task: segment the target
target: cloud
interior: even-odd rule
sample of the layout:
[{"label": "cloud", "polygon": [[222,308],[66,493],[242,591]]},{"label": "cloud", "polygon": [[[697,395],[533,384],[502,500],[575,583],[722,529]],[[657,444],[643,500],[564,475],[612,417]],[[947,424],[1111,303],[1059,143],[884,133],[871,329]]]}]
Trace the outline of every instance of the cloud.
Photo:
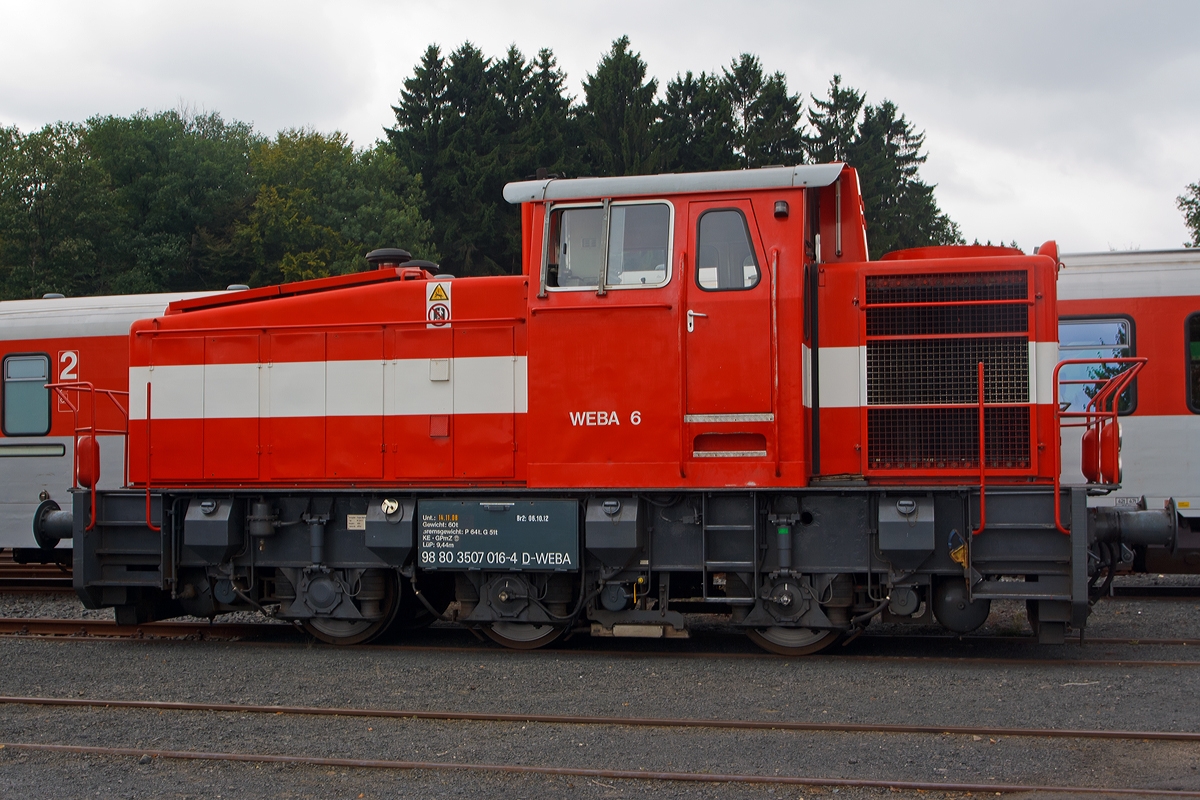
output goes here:
[{"label": "cloud", "polygon": [[628,33],[661,85],[678,73],[719,70],[743,51],[758,54],[767,69],[784,71],[794,92],[822,95],[835,71],[875,102],[889,98],[929,137],[925,179],[938,183],[937,199],[971,238],[1015,240],[1027,247],[1054,236],[1069,250],[1178,247],[1187,235],[1173,199],[1200,176],[1200,79],[1200,3],[1015,0],[1001,4],[931,2],[728,2],[722,0],[664,3],[612,0],[603,4],[450,2],[243,2],[191,4],[69,2],[8,5],[0,38],[0,122],[28,129],[56,121],[186,106],[248,121],[264,132],[302,126],[345,131],[359,145],[370,145],[394,119],[390,108],[425,48],[436,41],[446,53],[468,39],[492,56],[515,44],[529,57],[545,46],[554,49],[573,95],[615,38]]}]

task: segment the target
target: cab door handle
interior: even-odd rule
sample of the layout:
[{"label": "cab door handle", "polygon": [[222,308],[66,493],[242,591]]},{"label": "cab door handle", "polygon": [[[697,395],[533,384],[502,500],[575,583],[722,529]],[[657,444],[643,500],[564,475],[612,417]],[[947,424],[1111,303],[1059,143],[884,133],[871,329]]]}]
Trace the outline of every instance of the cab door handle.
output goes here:
[{"label": "cab door handle", "polygon": [[689,309],[687,312],[687,330],[689,333],[694,331],[694,319],[698,317],[707,318],[707,314],[695,312]]}]

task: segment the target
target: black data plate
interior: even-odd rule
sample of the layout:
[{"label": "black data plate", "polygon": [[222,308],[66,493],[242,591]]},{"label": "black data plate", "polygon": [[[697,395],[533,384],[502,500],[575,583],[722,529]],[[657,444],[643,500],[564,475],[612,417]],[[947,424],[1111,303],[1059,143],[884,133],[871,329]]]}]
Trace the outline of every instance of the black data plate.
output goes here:
[{"label": "black data plate", "polygon": [[565,572],[579,570],[579,503],[571,500],[473,500],[426,500],[418,503],[419,543],[419,564],[422,569],[509,571],[544,571]]}]

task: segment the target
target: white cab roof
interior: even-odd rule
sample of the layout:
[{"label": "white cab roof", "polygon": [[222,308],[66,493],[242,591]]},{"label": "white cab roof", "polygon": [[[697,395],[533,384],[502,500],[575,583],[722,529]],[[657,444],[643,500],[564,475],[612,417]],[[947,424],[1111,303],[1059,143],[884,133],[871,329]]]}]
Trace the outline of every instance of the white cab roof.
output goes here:
[{"label": "white cab roof", "polygon": [[824,187],[835,182],[845,167],[842,163],[823,164],[693,173],[679,173],[654,175],[563,179],[556,178],[508,183],[503,190],[504,199],[511,204],[552,200],[560,201],[593,199],[606,197],[656,196],[689,193],[801,187]]}]

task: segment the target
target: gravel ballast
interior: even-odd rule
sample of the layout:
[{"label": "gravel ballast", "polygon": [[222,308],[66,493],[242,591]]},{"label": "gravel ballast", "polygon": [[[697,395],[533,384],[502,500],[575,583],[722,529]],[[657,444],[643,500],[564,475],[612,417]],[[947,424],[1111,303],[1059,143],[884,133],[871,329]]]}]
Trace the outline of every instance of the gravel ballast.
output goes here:
[{"label": "gravel ballast", "polygon": [[[1193,647],[1080,644],[1049,646],[983,639],[905,640],[863,638],[820,656],[798,659],[759,656],[743,637],[703,631],[693,641],[651,643],[580,638],[549,652],[519,653],[477,646],[469,634],[451,630],[420,631],[408,640],[426,649],[395,647],[338,648],[304,642],[57,641],[13,638],[0,640],[0,694],[10,695],[616,716],[691,717],[833,722],[1200,731],[1196,700],[1200,666],[1088,665],[1087,660],[1142,659],[1194,661]],[[7,706],[0,713],[0,740],[22,742],[372,758],[968,782],[1023,782],[1200,789],[1198,744],[990,737],[707,730],[316,717],[287,715]],[[0,795],[25,797],[102,796],[130,797],[293,796],[327,797],[462,796],[561,797],[565,792],[587,797],[833,797],[833,789],[656,783],[485,773],[332,769],[298,765],[226,764],[23,752],[0,750]],[[1115,639],[1200,638],[1200,602],[1106,600],[1095,607],[1088,636]],[[84,616],[72,597],[0,595],[0,616]],[[1019,604],[997,604],[986,629],[998,634],[1029,634]],[[972,664],[975,656],[1078,660],[1079,664]],[[880,791],[842,788],[837,798],[879,797]]]}]

